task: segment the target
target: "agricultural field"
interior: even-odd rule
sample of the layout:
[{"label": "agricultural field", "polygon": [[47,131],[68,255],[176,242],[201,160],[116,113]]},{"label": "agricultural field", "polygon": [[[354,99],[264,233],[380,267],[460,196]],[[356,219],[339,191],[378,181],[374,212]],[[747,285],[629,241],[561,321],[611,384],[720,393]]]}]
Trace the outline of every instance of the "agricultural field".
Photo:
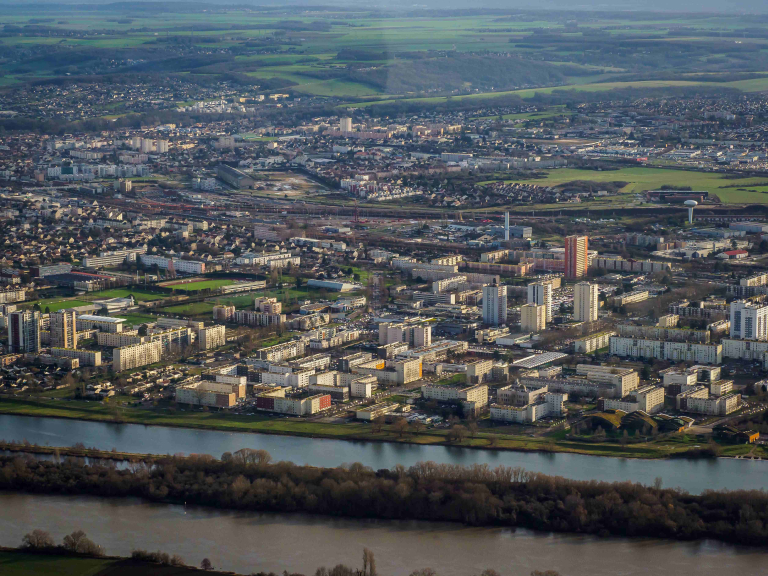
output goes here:
[{"label": "agricultural field", "polygon": [[[272,8],[241,8],[188,5],[182,10],[153,3],[137,15],[130,5],[84,7],[51,5],[44,18],[34,9],[0,7],[7,33],[0,40],[5,59],[0,64],[0,86],[15,86],[26,82],[87,74],[143,73],[205,81],[236,77],[245,89],[256,84],[261,92],[282,91],[337,100],[356,106],[387,103],[443,104],[449,99],[481,99],[497,96],[532,98],[536,94],[570,89],[593,92],[621,89],[698,88],[754,92],[768,89],[768,74],[762,54],[768,49],[768,38],[748,33],[756,23],[741,13],[685,19],[671,13],[645,13],[642,19],[630,19],[621,11],[560,18],[556,12],[500,13],[457,16],[447,12],[373,15],[368,9],[340,6],[276,14]],[[104,118],[116,118],[132,113],[127,102],[110,102],[103,105]],[[124,63],[121,68],[104,67],[107,60]]]},{"label": "agricultural field", "polygon": [[703,172],[656,168],[637,167],[598,171],[566,168],[547,171],[544,178],[521,179],[507,181],[537,184],[544,186],[556,186],[575,181],[608,182],[624,182],[628,183],[619,192],[629,194],[658,189],[665,185],[689,188],[698,191],[707,191],[718,196],[723,203],[768,203],[768,178],[733,178],[721,173]]}]

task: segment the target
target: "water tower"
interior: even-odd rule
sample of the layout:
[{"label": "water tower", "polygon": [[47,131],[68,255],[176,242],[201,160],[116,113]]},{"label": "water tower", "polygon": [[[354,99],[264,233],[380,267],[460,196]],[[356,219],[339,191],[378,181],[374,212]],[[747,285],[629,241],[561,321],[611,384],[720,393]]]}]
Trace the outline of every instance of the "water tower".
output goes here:
[{"label": "water tower", "polygon": [[694,200],[687,200],[683,203],[688,209],[689,219],[689,223],[693,223],[693,212],[694,208],[698,205],[698,202]]}]

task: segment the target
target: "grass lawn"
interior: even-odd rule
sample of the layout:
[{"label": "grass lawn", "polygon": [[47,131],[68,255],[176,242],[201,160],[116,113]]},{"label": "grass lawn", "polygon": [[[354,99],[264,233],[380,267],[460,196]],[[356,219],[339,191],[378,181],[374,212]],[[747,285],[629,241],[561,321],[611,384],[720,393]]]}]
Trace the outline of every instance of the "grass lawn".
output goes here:
[{"label": "grass lawn", "polygon": [[234,284],[234,280],[228,279],[215,279],[211,280],[203,280],[180,284],[165,284],[164,287],[182,291],[195,291],[207,289],[217,289],[224,286],[228,286]]},{"label": "grass lawn", "polygon": [[211,300],[218,305],[232,305],[239,309],[252,308],[256,294],[249,293],[246,294],[218,297]]},{"label": "grass lawn", "polygon": [[453,385],[466,384],[467,379],[466,374],[455,374],[447,378],[439,380],[436,384],[439,385],[446,385],[450,386]]},{"label": "grass lawn", "polygon": [[199,315],[212,314],[214,303],[212,302],[194,302],[192,303],[176,305],[160,309],[164,312],[168,313],[194,316]]},{"label": "grass lawn", "polygon": [[158,293],[136,289],[119,288],[121,289],[112,289],[91,293],[88,298],[98,299],[117,298],[117,297],[124,298],[133,295],[134,299],[138,302],[157,300],[167,297],[167,294]]},{"label": "grass lawn", "polygon": [[34,306],[35,304],[39,304],[42,311],[44,312],[48,309],[53,312],[63,309],[88,305],[90,303],[84,300],[55,298],[53,299],[47,299],[24,303],[26,305]]},{"label": "grass lawn", "polygon": [[546,177],[541,179],[529,179],[511,180],[507,182],[521,182],[538,184],[544,186],[555,186],[578,180],[584,181],[603,182],[623,181],[628,183],[621,189],[622,193],[634,193],[660,189],[663,185],[686,186],[696,191],[708,191],[719,196],[723,203],[768,203],[768,189],[765,178],[726,178],[723,173],[701,172],[659,168],[632,167],[615,170],[585,170],[570,168],[550,170],[546,172]]},{"label": "grass lawn", "polygon": [[158,317],[144,314],[129,313],[127,314],[118,314],[117,317],[126,319],[126,325],[140,325],[146,323],[150,323],[156,321]]},{"label": "grass lawn", "polygon": [[16,552],[0,551],[0,573],[4,576],[92,576],[116,563],[118,561],[108,559],[74,558],[63,556],[49,556]]}]

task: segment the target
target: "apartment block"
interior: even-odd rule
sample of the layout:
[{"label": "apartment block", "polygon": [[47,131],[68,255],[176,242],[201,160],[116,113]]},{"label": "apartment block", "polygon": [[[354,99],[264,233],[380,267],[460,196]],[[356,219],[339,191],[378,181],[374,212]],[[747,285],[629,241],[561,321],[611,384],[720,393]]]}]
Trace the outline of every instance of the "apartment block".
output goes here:
[{"label": "apartment block", "polygon": [[226,345],[225,327],[222,324],[213,326],[202,328],[198,331],[198,345],[201,350],[205,350],[214,349]]},{"label": "apartment block", "polygon": [[73,310],[62,310],[50,313],[50,328],[51,346],[59,348],[73,349],[77,348],[76,318],[76,312]]},{"label": "apartment block", "polygon": [[565,262],[564,269],[565,277],[571,279],[580,278],[587,275],[588,261],[588,236],[569,236],[565,238]]},{"label": "apartment block", "polygon": [[491,285],[483,287],[483,322],[488,325],[497,326],[506,324],[507,320],[507,286]]},{"label": "apartment block", "polygon": [[516,423],[532,423],[547,417],[559,418],[564,416],[566,412],[564,404],[568,397],[568,394],[545,392],[536,402],[521,406],[494,404],[490,406],[490,417],[492,420]]},{"label": "apartment block", "polygon": [[720,364],[722,362],[723,350],[723,344],[701,344],[681,342],[671,342],[656,340],[619,337],[615,336],[610,338],[610,354],[622,357],[649,358],[678,361],[690,361],[698,363]]},{"label": "apartment block", "polygon": [[735,301],[730,304],[730,337],[735,339],[756,340],[764,340],[768,339],[768,306],[755,304],[744,301]]},{"label": "apartment block", "polygon": [[660,386],[647,385],[631,391],[629,395],[621,398],[613,398],[601,399],[602,405],[604,410],[621,410],[628,413],[630,412],[641,411],[651,414],[661,411],[664,406],[664,388]]},{"label": "apartment block", "polygon": [[78,314],[76,317],[76,330],[81,331],[95,329],[100,332],[113,333],[118,333],[123,332],[126,319],[106,316],[90,315]]},{"label": "apartment block", "polygon": [[520,307],[521,317],[521,331],[527,333],[536,333],[546,330],[546,306],[537,304],[530,303]]},{"label": "apartment block", "polygon": [[574,320],[582,322],[593,322],[597,320],[599,307],[598,294],[598,285],[585,282],[578,282],[574,288]]},{"label": "apartment block", "polygon": [[474,362],[473,362],[466,365],[466,375],[468,383],[477,384],[490,380],[492,377],[493,365],[493,361],[489,360],[479,360]]},{"label": "apartment block", "polygon": [[178,403],[207,406],[221,408],[230,408],[236,405],[237,401],[237,394],[231,391],[222,390],[213,383],[205,381],[202,381],[177,387],[175,393],[175,398]]},{"label": "apartment block", "polygon": [[113,349],[113,371],[119,372],[144,366],[159,362],[161,359],[163,347],[160,341],[140,343]]},{"label": "apartment block", "polygon": [[100,351],[92,351],[61,348],[55,348],[51,348],[51,355],[56,358],[76,358],[81,366],[101,366],[102,362],[101,353]]},{"label": "apartment block", "polygon": [[545,282],[536,282],[532,283],[527,286],[527,303],[530,304],[544,305],[546,310],[546,322],[551,322],[553,318],[552,303],[552,297],[553,287],[551,282]]},{"label": "apartment block", "polygon": [[595,351],[609,346],[609,341],[611,336],[615,336],[617,332],[611,331],[604,331],[598,333],[578,338],[574,340],[574,352],[576,353],[589,354]]}]

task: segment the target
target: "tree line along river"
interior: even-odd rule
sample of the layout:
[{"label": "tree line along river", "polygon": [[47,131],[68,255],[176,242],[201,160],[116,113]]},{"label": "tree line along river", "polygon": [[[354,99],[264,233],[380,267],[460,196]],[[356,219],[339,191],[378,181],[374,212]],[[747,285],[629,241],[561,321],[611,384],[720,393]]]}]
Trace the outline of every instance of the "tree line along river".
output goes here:
[{"label": "tree line along river", "polygon": [[[381,575],[406,576],[416,569],[431,567],[441,576],[472,576],[492,567],[505,576],[528,576],[532,570],[557,570],[564,576],[621,576],[651,571],[662,576],[676,576],[695,566],[698,576],[764,573],[768,552],[707,541],[678,542],[540,533],[522,529],[472,528],[454,524],[407,521],[343,519],[304,515],[264,514],[145,503],[138,500],[0,493],[0,546],[18,546],[24,533],[37,528],[50,531],[57,541],[74,529],[83,529],[110,554],[128,555],[135,547],[180,554],[189,563],[195,565],[208,556],[217,568],[245,573],[286,570],[311,575],[317,567],[344,563],[358,568],[364,546],[374,550]],[[320,439],[4,415],[0,417],[0,439],[68,447],[78,442],[100,449],[152,454],[199,453],[218,457],[223,453],[249,448],[269,450],[274,459],[325,467],[358,461],[377,470],[429,460],[442,463],[504,465],[572,478],[651,483],[660,476],[665,486],[681,486],[692,492],[722,488],[766,488],[766,462],[724,459],[706,460],[636,460],[565,454],[549,454]]]},{"label": "tree line along river", "polygon": [[407,467],[421,461],[466,465],[481,464],[510,466],[578,480],[625,481],[653,484],[656,478],[661,478],[665,487],[681,487],[695,494],[708,489],[755,489],[768,488],[768,462],[730,459],[703,459],[645,460],[601,457],[572,454],[481,450],[468,448],[338,440],[139,425],[104,423],[51,418],[2,415],[0,419],[0,439],[54,446],[71,446],[77,443],[104,450],[116,449],[121,452],[156,454],[209,454],[218,458],[224,453],[246,448],[266,449],[274,459],[322,467],[333,467],[346,463],[359,462],[374,469],[389,468],[399,464]]}]

